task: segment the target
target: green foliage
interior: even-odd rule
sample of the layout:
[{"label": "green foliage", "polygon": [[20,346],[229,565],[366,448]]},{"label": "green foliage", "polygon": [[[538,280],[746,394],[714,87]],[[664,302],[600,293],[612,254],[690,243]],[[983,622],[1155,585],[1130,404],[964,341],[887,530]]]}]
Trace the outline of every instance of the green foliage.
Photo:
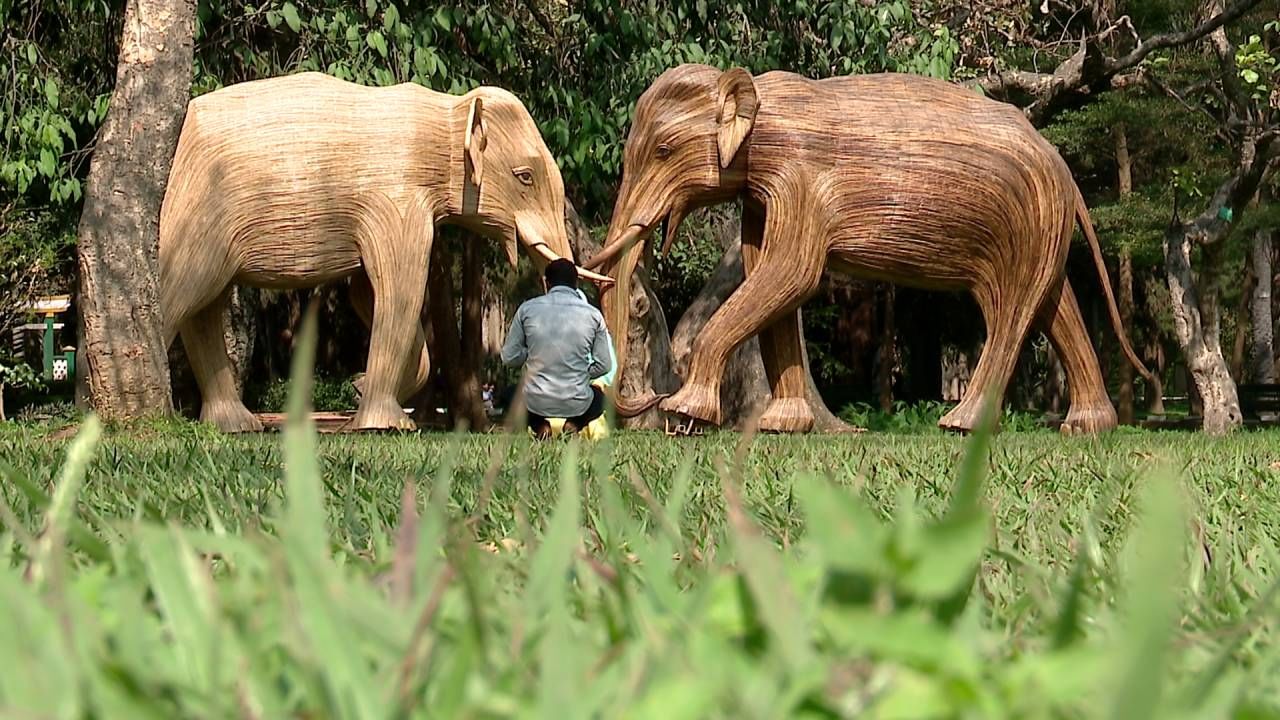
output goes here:
[{"label": "green foliage", "polygon": [[[678,232],[679,238],[672,243],[667,257],[656,252],[651,276],[656,294],[662,299],[668,322],[673,327],[702,289],[719,264],[724,253],[723,244],[725,231],[737,227],[732,218],[739,210],[735,204],[731,208],[696,211],[683,221]],[[652,244],[659,249],[666,238],[655,237]]]},{"label": "green foliage", "polygon": [[[919,434],[943,434],[937,424],[942,417],[953,408],[953,404],[935,401],[912,403],[895,401],[889,413],[866,403],[854,403],[843,408],[838,414],[841,419],[855,426],[876,432],[888,432],[912,435]],[[1039,414],[1014,410],[1006,408],[1000,421],[1002,432],[1029,432],[1046,430],[1047,426],[1042,421]]]},{"label": "green foliage", "polygon": [[43,383],[40,373],[34,367],[27,363],[19,361],[11,364],[0,361],[0,387],[19,388],[39,388]]},{"label": "green foliage", "polygon": [[[1249,35],[1248,41],[1236,47],[1235,60],[1239,77],[1248,89],[1254,100],[1265,101],[1271,96],[1277,75],[1280,71],[1280,63],[1264,43],[1261,35]],[[1274,33],[1280,30],[1280,21],[1271,21],[1265,27],[1266,31]]]},{"label": "green foliage", "polygon": [[[310,403],[316,410],[329,412],[348,411],[356,409],[358,402],[358,395],[351,378],[330,378],[321,376],[316,378],[313,384]],[[249,403],[260,411],[277,413],[285,411],[290,383],[283,379],[278,379],[251,389],[247,394]]]},{"label": "green foliage", "polygon": [[[0,16],[5,28],[7,62],[0,66],[0,134],[4,151],[0,167],[0,198],[28,198],[33,206],[77,205],[83,195],[81,180],[88,166],[84,162],[94,130],[105,116],[111,83],[117,34],[116,23],[107,4],[67,0],[38,4],[22,3]],[[58,19],[40,18],[43,12]]]},{"label": "green foliage", "polygon": [[[302,414],[283,436],[229,437],[172,426],[103,436],[92,418],[72,444],[39,439],[39,426],[1,430],[0,604],[12,632],[0,634],[0,702],[11,711],[46,717],[444,717],[607,716],[622,708],[639,717],[1274,717],[1280,701],[1273,646],[1278,493],[1271,432],[1221,440],[1158,433],[1073,441],[1042,433],[975,437],[762,438],[739,451],[732,433],[679,441],[642,433],[619,434],[595,448],[495,436],[316,437]],[[290,407],[305,409],[305,381]]]}]

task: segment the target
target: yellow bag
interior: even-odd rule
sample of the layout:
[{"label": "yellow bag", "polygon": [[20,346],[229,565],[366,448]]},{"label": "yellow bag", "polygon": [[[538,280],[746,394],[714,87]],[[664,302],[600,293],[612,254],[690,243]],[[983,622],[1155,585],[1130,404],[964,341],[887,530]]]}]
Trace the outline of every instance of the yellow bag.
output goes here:
[{"label": "yellow bag", "polygon": [[[599,440],[609,436],[609,429],[605,413],[600,416],[579,432],[580,436],[588,440]],[[548,422],[550,427],[552,437],[557,437],[562,433],[565,419],[561,418],[548,418]],[[595,383],[595,386],[600,387],[600,383]]]}]

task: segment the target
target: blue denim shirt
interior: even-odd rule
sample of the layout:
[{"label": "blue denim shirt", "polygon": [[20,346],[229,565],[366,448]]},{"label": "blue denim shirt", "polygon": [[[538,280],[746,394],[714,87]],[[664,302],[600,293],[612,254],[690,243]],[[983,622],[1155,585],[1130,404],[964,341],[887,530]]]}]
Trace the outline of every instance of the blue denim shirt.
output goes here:
[{"label": "blue denim shirt", "polygon": [[589,407],[593,397],[589,382],[610,372],[612,353],[606,327],[601,313],[570,287],[556,286],[542,296],[526,301],[518,309],[501,353],[501,360],[508,366],[526,365],[525,399],[528,410],[544,417],[570,418],[583,414]]}]

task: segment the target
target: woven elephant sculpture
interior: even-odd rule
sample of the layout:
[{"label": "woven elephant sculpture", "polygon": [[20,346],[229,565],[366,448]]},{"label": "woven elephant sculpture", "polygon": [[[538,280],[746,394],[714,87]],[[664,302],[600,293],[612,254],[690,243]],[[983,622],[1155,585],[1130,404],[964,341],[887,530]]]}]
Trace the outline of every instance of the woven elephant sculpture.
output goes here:
[{"label": "woven elephant sculpture", "polygon": [[715,424],[720,423],[719,388],[727,357],[739,344],[758,333],[773,398],[758,422],[765,431],[807,431],[814,419],[807,402],[798,307],[815,292],[826,268],[918,288],[971,291],[985,318],[987,341],[965,397],[939,422],[942,427],[966,431],[975,427],[985,402],[1002,398],[1025,336],[1033,326],[1045,331],[1065,366],[1072,398],[1063,431],[1094,432],[1117,424],[1076,299],[1064,275],[1072,230],[1078,221],[1091,247],[1112,320],[1127,358],[1147,376],[1124,335],[1088,211],[1065,162],[1018,110],[944,81],[902,74],[875,74],[813,81],[787,72],[769,72],[753,78],[746,70],[683,64],[662,74],[639,99],[624,152],[624,173],[605,246],[585,266],[602,268],[617,281],[602,299],[609,330],[618,341],[619,366],[625,368],[629,286],[646,238],[663,221],[668,248],[685,213],[700,206],[741,199],[745,281],[715,313],[694,342],[685,383],[672,397],[615,398],[620,416],[636,415],[660,401],[663,410]]},{"label": "woven elephant sculpture", "polygon": [[413,428],[398,401],[423,385],[429,368],[420,321],[435,225],[449,222],[502,242],[512,265],[522,244],[539,266],[558,257],[573,257],[564,228],[564,193],[561,175],[531,116],[517,98],[503,90],[484,86],[458,97],[411,84],[367,88],[319,73],[304,73],[232,85],[192,100],[185,118],[161,212],[159,241],[161,300],[167,343],[180,334],[202,394],[201,418],[228,432],[261,430],[261,423],[245,408],[235,384],[220,327],[232,283],[279,289],[310,288],[363,272],[371,293],[352,293],[372,328],[363,392],[352,426],[356,429]]}]

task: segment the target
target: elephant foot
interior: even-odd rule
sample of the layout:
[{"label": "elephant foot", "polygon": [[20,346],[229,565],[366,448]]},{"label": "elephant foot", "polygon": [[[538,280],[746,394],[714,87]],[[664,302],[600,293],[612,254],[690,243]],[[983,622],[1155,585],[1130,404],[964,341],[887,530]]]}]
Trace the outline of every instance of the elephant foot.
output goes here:
[{"label": "elephant foot", "polygon": [[662,401],[659,406],[661,410],[695,419],[717,426],[721,424],[721,412],[718,391],[707,386],[686,384],[678,392]]},{"label": "elephant foot", "polygon": [[814,427],[815,420],[811,409],[807,400],[803,398],[784,398],[772,400],[764,413],[760,418],[758,426],[759,431],[774,433],[802,433],[810,431]]},{"label": "elephant foot", "polygon": [[1117,425],[1117,416],[1113,407],[1108,403],[1100,403],[1077,407],[1073,405],[1070,409],[1066,418],[1060,427],[1061,433],[1065,435],[1079,435],[1096,433],[1114,429]]},{"label": "elephant foot", "polygon": [[938,425],[941,429],[962,433],[970,433],[978,424],[980,415],[977,404],[971,404],[962,402],[940,419]]},{"label": "elephant foot", "polygon": [[399,404],[393,399],[389,397],[380,400],[366,399],[362,401],[358,410],[349,427],[353,430],[399,430],[412,431],[417,429],[416,425]]},{"label": "elephant foot", "polygon": [[204,402],[200,415],[200,421],[212,424],[225,433],[240,433],[263,432],[263,424],[237,399],[233,400]]}]

